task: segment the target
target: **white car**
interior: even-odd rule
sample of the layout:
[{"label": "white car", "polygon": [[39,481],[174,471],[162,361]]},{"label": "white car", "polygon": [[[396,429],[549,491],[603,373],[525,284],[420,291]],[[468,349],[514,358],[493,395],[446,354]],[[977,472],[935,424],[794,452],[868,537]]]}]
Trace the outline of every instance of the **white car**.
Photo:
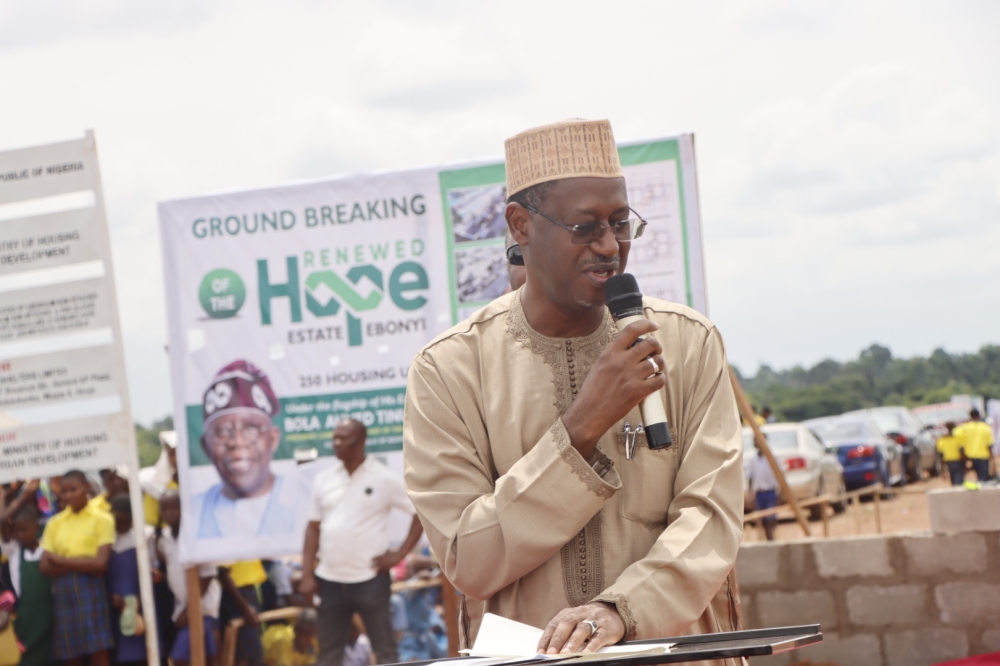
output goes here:
[{"label": "white car", "polygon": [[[828,452],[826,448],[806,426],[798,423],[764,424],[761,429],[766,438],[773,455],[781,466],[791,490],[800,501],[826,494],[837,495],[845,492],[842,466],[835,455]],[[744,445],[744,466],[745,510],[752,511],[755,503],[753,494],[750,490],[747,472],[749,461],[758,454],[751,428],[747,427],[743,429]],[[820,520],[822,508],[821,504],[809,507],[810,519]],[[843,503],[833,504],[836,512],[843,511]]]}]

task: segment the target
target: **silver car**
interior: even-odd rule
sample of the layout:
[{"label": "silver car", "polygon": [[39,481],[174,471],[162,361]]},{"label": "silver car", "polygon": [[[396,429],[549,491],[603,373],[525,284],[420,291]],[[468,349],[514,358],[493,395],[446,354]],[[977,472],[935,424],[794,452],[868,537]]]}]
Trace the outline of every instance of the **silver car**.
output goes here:
[{"label": "silver car", "polygon": [[[798,423],[764,424],[761,429],[774,456],[784,472],[787,482],[797,499],[804,500],[826,494],[837,495],[845,492],[842,466],[835,455],[828,452],[826,448],[808,428]],[[744,453],[745,509],[752,511],[755,503],[753,494],[750,489],[748,472],[750,459],[758,454],[754,441],[753,432],[749,427],[743,429]],[[816,505],[809,508],[811,520],[820,520],[822,506]],[[839,512],[844,509],[842,503],[833,507]]]}]

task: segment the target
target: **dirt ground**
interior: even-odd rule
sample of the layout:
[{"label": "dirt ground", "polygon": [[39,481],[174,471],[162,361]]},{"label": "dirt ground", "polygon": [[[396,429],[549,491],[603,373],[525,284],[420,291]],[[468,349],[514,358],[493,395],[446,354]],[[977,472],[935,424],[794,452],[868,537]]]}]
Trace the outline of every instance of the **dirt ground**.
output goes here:
[{"label": "dirt ground", "polygon": [[[894,495],[891,499],[883,499],[878,503],[881,522],[881,533],[885,534],[929,529],[929,517],[925,492]],[[828,514],[829,533],[831,537],[865,534],[876,534],[875,503],[867,496],[863,501],[850,503],[844,513],[835,515],[832,510]],[[779,516],[779,522],[775,531],[775,540],[780,541],[800,539],[806,537],[789,508]],[[919,489],[923,491],[948,487],[948,482],[943,478],[936,478],[906,485],[906,490]],[[758,528],[744,526],[744,542],[760,541],[764,540],[763,532]],[[823,536],[823,522],[817,521],[808,523],[812,536]],[[974,474],[968,474],[967,479],[974,480]]]}]

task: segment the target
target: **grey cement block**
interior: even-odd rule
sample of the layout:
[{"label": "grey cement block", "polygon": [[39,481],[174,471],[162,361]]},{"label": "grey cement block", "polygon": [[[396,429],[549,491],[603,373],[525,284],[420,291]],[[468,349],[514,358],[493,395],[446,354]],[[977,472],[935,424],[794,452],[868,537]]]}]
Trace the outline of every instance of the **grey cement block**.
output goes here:
[{"label": "grey cement block", "polygon": [[941,621],[947,624],[955,624],[959,625],[988,620],[1000,620],[1000,585],[962,581],[938,585],[935,589],[935,600],[940,612]]},{"label": "grey cement block", "polygon": [[889,560],[888,542],[883,536],[825,540],[812,544],[819,575],[825,578],[838,578],[858,576],[891,576],[894,572]]},{"label": "grey cement block", "polygon": [[807,543],[793,543],[786,546],[791,575],[794,579],[798,579],[807,575],[807,566],[812,554],[811,545]]},{"label": "grey cement block", "polygon": [[847,591],[846,598],[850,620],[854,624],[864,626],[880,626],[914,624],[927,618],[926,608],[927,589],[925,585],[912,584],[881,587],[866,585],[854,586]]},{"label": "grey cement block", "polygon": [[736,564],[737,579],[741,589],[770,585],[777,583],[779,579],[779,556],[783,547],[776,544],[746,544],[739,548]]},{"label": "grey cement block", "polygon": [[987,629],[982,635],[981,640],[984,648],[989,652],[1000,651],[1000,629]]},{"label": "grey cement block", "polygon": [[819,623],[824,631],[837,627],[837,617],[832,594],[827,591],[810,591],[805,590],[794,592],[761,592],[757,594],[757,616],[763,627],[773,627]]},{"label": "grey cement block", "polygon": [[947,533],[1000,531],[1000,488],[985,488],[973,491],[959,487],[932,491],[927,493],[931,530],[937,533]]},{"label": "grey cement block", "polygon": [[754,595],[746,592],[741,589],[740,594],[740,607],[742,615],[743,626],[748,629],[762,628],[757,618],[754,600]]},{"label": "grey cement block", "polygon": [[[846,666],[874,666],[882,663],[879,638],[874,634],[856,634],[852,636],[842,637],[835,633],[824,633],[822,643],[803,648],[791,653],[793,663],[803,663]],[[751,661],[756,666],[756,658]]]},{"label": "grey cement block", "polygon": [[955,629],[933,628],[890,633],[884,636],[884,643],[888,666],[931,666],[940,662],[968,656],[969,647],[966,632]]},{"label": "grey cement block", "polygon": [[985,572],[987,565],[987,546],[985,537],[981,534],[973,533],[963,533],[951,535],[921,535],[907,536],[901,539],[907,558],[907,573],[911,576],[931,576],[941,573],[951,573],[964,574]]}]

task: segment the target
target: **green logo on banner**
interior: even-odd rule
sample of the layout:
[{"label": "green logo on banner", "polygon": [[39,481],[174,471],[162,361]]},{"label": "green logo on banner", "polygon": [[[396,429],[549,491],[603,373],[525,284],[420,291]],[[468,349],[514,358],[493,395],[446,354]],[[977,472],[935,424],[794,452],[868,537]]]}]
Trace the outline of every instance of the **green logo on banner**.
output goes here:
[{"label": "green logo on banner", "polygon": [[[317,318],[336,316],[343,305],[347,307],[346,318],[349,347],[362,345],[362,321],[356,314],[374,310],[383,302],[385,295],[401,311],[414,311],[424,307],[428,300],[422,293],[430,286],[427,272],[420,263],[410,260],[403,261],[394,267],[386,280],[383,270],[372,264],[357,265],[347,270],[345,278],[330,270],[312,271],[306,277],[303,290],[300,281],[299,262],[297,256],[286,257],[286,283],[271,282],[268,260],[258,259],[258,292],[262,325],[272,325],[271,300],[288,297],[292,324],[303,322],[302,295],[304,290],[306,310]],[[363,280],[368,283],[368,291],[359,288]]]},{"label": "green logo on banner", "polygon": [[209,317],[221,319],[235,316],[244,303],[246,296],[246,291],[243,281],[234,271],[227,269],[216,269],[207,274],[202,280],[199,290],[199,297],[201,305]]}]

